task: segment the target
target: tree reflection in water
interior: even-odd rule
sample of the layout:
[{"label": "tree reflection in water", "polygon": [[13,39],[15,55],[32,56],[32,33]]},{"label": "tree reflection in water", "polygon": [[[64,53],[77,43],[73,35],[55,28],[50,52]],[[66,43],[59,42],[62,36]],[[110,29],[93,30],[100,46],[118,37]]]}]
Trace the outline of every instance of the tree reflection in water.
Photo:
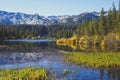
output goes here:
[{"label": "tree reflection in water", "polygon": [[104,79],[105,75],[108,79],[108,80],[112,80],[110,79],[115,80],[120,80],[120,67],[116,67],[118,66],[114,67],[110,67],[106,68],[104,67],[100,67],[98,68],[100,72],[100,78],[103,79]]}]

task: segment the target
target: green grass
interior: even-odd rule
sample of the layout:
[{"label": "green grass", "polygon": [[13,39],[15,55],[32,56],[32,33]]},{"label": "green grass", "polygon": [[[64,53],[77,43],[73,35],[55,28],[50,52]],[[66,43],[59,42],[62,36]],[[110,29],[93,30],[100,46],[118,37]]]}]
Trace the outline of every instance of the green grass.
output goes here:
[{"label": "green grass", "polygon": [[1,69],[0,72],[0,80],[48,80],[47,73],[47,69],[46,69],[42,67],[41,67],[38,69],[37,69],[33,67],[26,67],[28,68],[18,69]]},{"label": "green grass", "polygon": [[120,68],[120,53],[101,53],[103,52],[99,53],[86,53],[82,52],[84,53],[80,52],[70,52],[72,53],[67,53],[66,56],[65,60],[69,63],[73,63],[77,65],[81,65],[93,67],[97,67],[95,68],[103,66],[104,67],[112,67],[119,66]]}]

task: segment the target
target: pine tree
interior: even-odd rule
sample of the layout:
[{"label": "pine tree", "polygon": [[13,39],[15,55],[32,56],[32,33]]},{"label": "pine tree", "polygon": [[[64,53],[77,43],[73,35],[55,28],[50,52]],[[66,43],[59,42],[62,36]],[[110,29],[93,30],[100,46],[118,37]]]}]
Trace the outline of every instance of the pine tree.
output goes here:
[{"label": "pine tree", "polygon": [[117,14],[115,4],[113,2],[113,6],[112,15],[112,27],[115,28],[117,23],[115,22],[117,21],[116,18]]},{"label": "pine tree", "polygon": [[104,13],[104,9],[102,8],[100,15],[99,22],[98,24],[100,25],[98,27],[99,33],[102,37],[105,33],[105,20]]},{"label": "pine tree", "polygon": [[88,35],[88,28],[89,22],[87,17],[84,23],[84,35]]},{"label": "pine tree", "polygon": [[93,34],[93,29],[92,28],[93,26],[92,21],[90,21],[88,27],[88,32],[90,36]]},{"label": "pine tree", "polygon": [[106,34],[110,32],[111,32],[112,28],[112,14],[111,16],[112,13],[111,8],[108,12],[108,15],[106,21],[106,29],[105,27],[106,31]]},{"label": "pine tree", "polygon": [[92,23],[91,21],[93,31],[93,35],[97,35],[98,34],[97,31],[98,33],[97,29],[97,25],[95,20],[94,19],[93,17],[92,19]]},{"label": "pine tree", "polygon": [[119,8],[117,18],[117,32],[119,32],[120,34],[120,0],[119,3]]}]

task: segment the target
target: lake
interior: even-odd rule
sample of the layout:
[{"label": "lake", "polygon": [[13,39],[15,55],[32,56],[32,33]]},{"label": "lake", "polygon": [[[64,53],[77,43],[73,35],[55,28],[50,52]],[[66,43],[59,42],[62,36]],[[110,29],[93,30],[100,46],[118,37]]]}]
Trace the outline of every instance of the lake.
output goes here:
[{"label": "lake", "polygon": [[[63,78],[67,80],[120,80],[120,68],[113,67],[107,68],[99,67],[101,68],[94,68],[82,66],[78,66],[74,64],[67,64],[64,60],[64,54],[61,52],[66,51],[74,52],[83,51],[88,52],[103,51],[112,51],[119,52],[120,49],[119,48],[115,48],[115,49],[109,46],[109,47],[104,49],[104,50],[101,48],[99,46],[94,49],[94,48],[90,46],[87,47],[83,50],[79,47],[73,48],[68,46],[64,46],[58,45],[56,44],[55,40],[44,39],[38,40],[25,40],[27,39],[22,40],[20,39],[16,40],[12,39],[13,40],[7,40],[3,42],[0,43],[0,67],[1,69],[6,68],[22,68],[30,66],[34,66],[38,68],[41,66],[45,67],[46,68],[51,69],[57,73],[57,78]],[[63,69],[67,69],[69,72],[65,75],[64,75],[61,73],[65,70]],[[71,72],[74,71],[75,73]]]}]

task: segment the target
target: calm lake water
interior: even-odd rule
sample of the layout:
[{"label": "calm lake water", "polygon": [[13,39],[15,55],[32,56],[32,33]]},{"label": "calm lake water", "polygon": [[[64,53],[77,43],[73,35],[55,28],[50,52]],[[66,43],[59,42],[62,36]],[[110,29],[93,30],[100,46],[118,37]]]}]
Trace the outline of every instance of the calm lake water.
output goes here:
[{"label": "calm lake water", "polygon": [[[0,68],[21,68],[30,66],[34,66],[39,68],[42,64],[42,66],[54,70],[56,73],[57,71],[57,78],[64,78],[67,80],[120,80],[120,68],[111,68],[113,67],[107,68],[102,68],[104,67],[98,68],[94,68],[81,66],[77,66],[73,64],[69,65],[64,61],[64,57],[63,53],[60,52],[65,51],[83,51],[87,52],[104,51],[114,51],[118,52],[120,49],[118,48],[113,48],[109,47],[106,49],[105,49],[98,47],[95,48],[91,47],[85,47],[85,49],[84,50],[79,47],[73,48],[72,47],[56,45],[56,44],[55,40],[42,39],[40,40],[23,40],[17,39],[19,40],[7,40],[3,42],[0,42]],[[64,69],[65,69],[69,70],[68,74],[64,75],[62,73]],[[75,71],[75,73],[72,73],[72,71]]]}]

